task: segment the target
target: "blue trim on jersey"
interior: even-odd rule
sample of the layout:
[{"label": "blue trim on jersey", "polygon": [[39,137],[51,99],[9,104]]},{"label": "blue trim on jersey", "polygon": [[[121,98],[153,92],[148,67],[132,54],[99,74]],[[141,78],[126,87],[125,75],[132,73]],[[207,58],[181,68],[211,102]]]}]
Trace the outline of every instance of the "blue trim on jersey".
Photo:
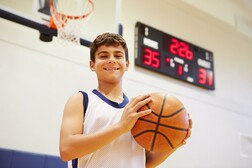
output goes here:
[{"label": "blue trim on jersey", "polygon": [[78,159],[74,159],[73,161],[72,159],[72,168],[77,168],[78,163]]},{"label": "blue trim on jersey", "polygon": [[102,99],[103,101],[112,106],[116,108],[124,108],[127,104],[129,101],[128,97],[124,94],[123,93],[123,98],[124,98],[123,102],[119,103],[115,102],[110,100],[98,91],[99,90],[94,89],[92,92]]},{"label": "blue trim on jersey", "polygon": [[78,91],[81,92],[83,95],[83,99],[84,111],[84,115],[85,115],[88,105],[89,100],[88,97],[87,93],[82,91]]}]

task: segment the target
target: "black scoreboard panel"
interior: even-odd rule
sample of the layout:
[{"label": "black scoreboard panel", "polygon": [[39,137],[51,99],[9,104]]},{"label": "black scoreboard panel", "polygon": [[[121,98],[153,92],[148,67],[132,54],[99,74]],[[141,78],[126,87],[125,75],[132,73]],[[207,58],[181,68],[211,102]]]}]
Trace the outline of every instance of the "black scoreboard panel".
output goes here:
[{"label": "black scoreboard panel", "polygon": [[137,22],[135,29],[135,44],[136,50],[135,61],[135,65],[169,76],[173,77],[180,80],[211,90],[215,89],[214,73],[213,56],[212,52],[197,46],[193,44],[181,39],[168,34],[139,22]]}]

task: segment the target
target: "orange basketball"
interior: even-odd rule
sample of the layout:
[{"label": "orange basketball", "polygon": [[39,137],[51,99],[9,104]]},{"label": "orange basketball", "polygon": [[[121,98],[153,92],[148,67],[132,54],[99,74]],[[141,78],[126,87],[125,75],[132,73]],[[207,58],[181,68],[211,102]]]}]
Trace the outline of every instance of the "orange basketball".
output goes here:
[{"label": "orange basketball", "polygon": [[186,137],[189,127],[189,117],[187,112],[183,104],[175,97],[171,95],[162,93],[151,93],[152,101],[138,110],[139,111],[150,109],[153,111],[149,114],[138,119],[135,125],[132,129],[131,132],[137,143],[138,143],[147,150],[155,152],[166,152],[170,150],[179,146],[183,141]]}]

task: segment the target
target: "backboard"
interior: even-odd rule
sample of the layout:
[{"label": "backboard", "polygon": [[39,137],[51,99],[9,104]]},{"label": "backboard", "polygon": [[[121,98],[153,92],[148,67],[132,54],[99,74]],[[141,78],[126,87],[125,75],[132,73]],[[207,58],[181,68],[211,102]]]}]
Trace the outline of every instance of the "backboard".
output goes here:
[{"label": "backboard", "polygon": [[[51,41],[50,36],[55,36],[57,35],[57,31],[52,29],[48,27],[51,14],[50,13],[49,4],[49,0],[27,0],[23,1],[9,0],[0,0],[0,17],[6,19],[16,22],[16,23],[36,29],[41,33],[49,36],[45,41]],[[94,11],[92,15],[87,18],[81,32],[80,37],[82,41],[81,44],[85,46],[89,46],[90,42],[93,41],[96,36],[105,32],[111,32],[115,33],[122,34],[122,27],[120,26],[121,0],[111,0],[107,1],[101,0],[93,0],[94,6]]]}]

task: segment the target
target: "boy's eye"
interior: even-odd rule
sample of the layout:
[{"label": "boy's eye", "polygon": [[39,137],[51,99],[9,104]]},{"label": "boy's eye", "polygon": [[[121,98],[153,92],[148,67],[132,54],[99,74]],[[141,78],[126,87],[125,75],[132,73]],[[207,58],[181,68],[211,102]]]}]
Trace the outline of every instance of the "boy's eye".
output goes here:
[{"label": "boy's eye", "polygon": [[118,58],[122,58],[124,56],[120,55],[117,55],[114,57]]},{"label": "boy's eye", "polygon": [[107,55],[101,55],[100,58],[103,59],[107,58]]}]

